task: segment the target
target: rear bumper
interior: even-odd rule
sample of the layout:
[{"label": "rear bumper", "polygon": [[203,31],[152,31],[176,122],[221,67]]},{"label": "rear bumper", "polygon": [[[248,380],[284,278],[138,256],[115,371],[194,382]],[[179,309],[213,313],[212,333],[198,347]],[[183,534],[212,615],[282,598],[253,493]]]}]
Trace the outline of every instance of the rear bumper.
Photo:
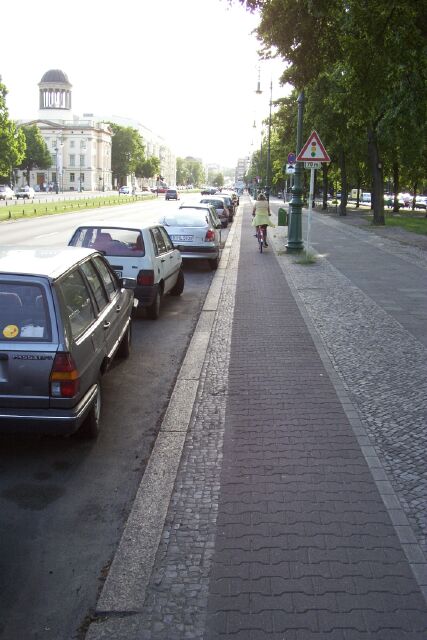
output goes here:
[{"label": "rear bumper", "polygon": [[220,251],[218,247],[212,246],[207,247],[203,246],[199,247],[195,246],[190,248],[182,245],[178,245],[177,247],[180,251],[181,255],[183,259],[214,259],[219,256]]},{"label": "rear bumper", "polygon": [[134,295],[138,302],[138,307],[145,307],[150,306],[153,302],[157,293],[159,286],[156,284],[152,286],[137,286],[134,291]]},{"label": "rear bumper", "polygon": [[85,395],[83,399],[74,407],[70,409],[32,409],[0,408],[0,434],[24,433],[31,434],[69,435],[77,431],[84,421],[96,396],[96,386],[93,386]]}]

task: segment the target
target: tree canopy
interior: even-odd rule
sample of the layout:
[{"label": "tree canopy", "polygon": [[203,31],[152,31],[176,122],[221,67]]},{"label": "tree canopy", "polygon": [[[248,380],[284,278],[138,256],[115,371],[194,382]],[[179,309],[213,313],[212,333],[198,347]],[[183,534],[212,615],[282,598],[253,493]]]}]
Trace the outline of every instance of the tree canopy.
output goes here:
[{"label": "tree canopy", "polygon": [[143,141],[137,130],[131,127],[124,127],[113,123],[109,123],[113,131],[111,161],[112,172],[115,178],[120,181],[126,176],[135,174],[137,170],[142,168],[146,160],[145,155],[145,149]]},{"label": "tree canopy", "polygon": [[50,167],[52,163],[52,160],[46,143],[37,125],[28,126],[23,124],[20,128],[24,134],[26,144],[25,155],[19,167],[21,169],[25,170],[27,177],[27,182],[29,185],[29,174],[32,169],[36,167],[42,169],[46,169]]},{"label": "tree canopy", "polygon": [[1,81],[0,75],[0,176],[12,182],[12,177],[13,169],[21,163],[25,152],[25,138],[24,134],[9,117],[6,101],[7,90],[5,85]]}]

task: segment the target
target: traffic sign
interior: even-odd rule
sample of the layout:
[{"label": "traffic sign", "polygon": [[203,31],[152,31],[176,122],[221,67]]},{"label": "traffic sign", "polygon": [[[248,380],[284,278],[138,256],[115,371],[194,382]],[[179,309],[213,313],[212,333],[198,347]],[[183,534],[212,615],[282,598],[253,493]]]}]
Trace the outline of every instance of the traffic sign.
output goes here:
[{"label": "traffic sign", "polygon": [[296,160],[301,162],[305,161],[330,162],[330,158],[325,149],[316,131],[313,131],[307,141],[302,148],[297,157]]},{"label": "traffic sign", "polygon": [[309,162],[304,162],[304,168],[307,169],[320,169],[321,167],[321,162],[319,161],[307,161]]},{"label": "traffic sign", "polygon": [[286,167],[286,174],[294,174],[295,172],[295,165],[293,164],[288,164]]},{"label": "traffic sign", "polygon": [[288,164],[294,164],[296,161],[296,154],[293,152],[292,152],[288,154],[287,160]]}]

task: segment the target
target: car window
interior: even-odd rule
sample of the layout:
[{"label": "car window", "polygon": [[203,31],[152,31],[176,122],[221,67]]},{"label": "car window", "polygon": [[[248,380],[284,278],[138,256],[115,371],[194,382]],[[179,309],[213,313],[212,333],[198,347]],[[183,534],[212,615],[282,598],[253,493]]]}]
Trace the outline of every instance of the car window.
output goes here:
[{"label": "car window", "polygon": [[103,259],[98,256],[94,257],[94,262],[97,268],[104,283],[105,287],[111,301],[119,287],[118,286],[117,278]]},{"label": "car window", "polygon": [[166,230],[162,227],[159,228],[162,235],[165,243],[166,251],[170,251],[174,249],[173,243],[172,242]]},{"label": "car window", "polygon": [[65,304],[66,312],[69,320],[73,338],[77,338],[82,333],[83,333],[96,318],[90,294],[86,284],[81,274],[78,269],[74,269],[71,273],[67,274],[58,284]]},{"label": "car window", "polygon": [[151,231],[152,235],[155,246],[157,250],[157,255],[159,255],[166,252],[166,246],[165,241],[158,227],[155,227],[151,229]]},{"label": "car window", "polygon": [[179,210],[174,216],[166,216],[163,223],[167,226],[194,227],[205,227],[207,223],[206,216],[208,214],[208,210],[205,211],[201,210],[193,210],[184,208]]},{"label": "car window", "polygon": [[97,304],[99,310],[101,311],[105,308],[109,301],[108,295],[104,288],[104,286],[100,276],[96,270],[90,259],[81,265],[81,268],[85,275],[88,281],[91,288]]},{"label": "car window", "polygon": [[0,281],[0,341],[23,341],[38,342],[51,340],[51,324],[45,290],[40,284],[26,282],[14,282]]},{"label": "car window", "polygon": [[80,227],[75,233],[70,241],[69,245],[92,248],[102,252],[110,256],[141,257],[145,255],[145,249],[142,234],[139,229],[106,227]]}]

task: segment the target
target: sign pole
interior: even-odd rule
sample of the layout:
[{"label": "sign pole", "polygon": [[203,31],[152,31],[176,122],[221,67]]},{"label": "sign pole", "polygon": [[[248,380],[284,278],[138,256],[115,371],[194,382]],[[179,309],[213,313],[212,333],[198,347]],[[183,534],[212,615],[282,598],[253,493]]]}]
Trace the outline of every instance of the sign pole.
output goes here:
[{"label": "sign pole", "polygon": [[310,236],[311,224],[312,210],[312,206],[314,187],[314,181],[315,169],[311,167],[310,174],[310,183],[309,202],[308,215],[307,230],[306,253],[306,259],[308,259]]}]

